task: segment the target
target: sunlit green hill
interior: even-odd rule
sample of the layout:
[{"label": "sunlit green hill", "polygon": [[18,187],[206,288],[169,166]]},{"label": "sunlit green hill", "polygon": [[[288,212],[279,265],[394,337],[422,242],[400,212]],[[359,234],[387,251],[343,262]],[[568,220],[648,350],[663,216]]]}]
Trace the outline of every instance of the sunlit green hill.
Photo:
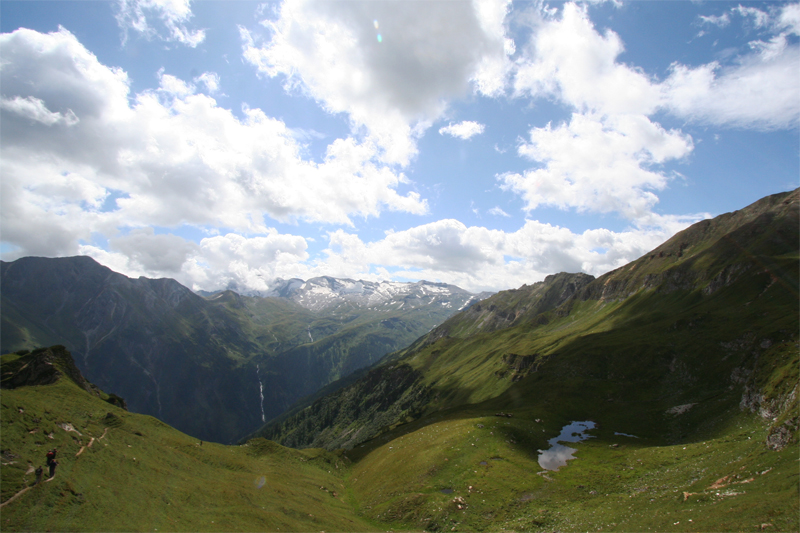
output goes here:
[{"label": "sunlit green hill", "polygon": [[[265,531],[374,530],[374,526],[358,516],[349,500],[344,459],[323,450],[297,451],[266,441],[253,441],[245,446],[228,446],[200,441],[179,432],[152,417],[130,413],[103,400],[108,397],[97,389],[83,388],[67,376],[72,357],[60,346],[22,357],[12,354],[3,356],[2,425],[2,531]],[[26,371],[23,367],[56,368],[63,376],[54,383],[7,388],[7,378]],[[36,486],[34,468],[44,464],[46,451],[57,446],[59,465],[52,480],[47,480],[47,466],[43,481]]]}]

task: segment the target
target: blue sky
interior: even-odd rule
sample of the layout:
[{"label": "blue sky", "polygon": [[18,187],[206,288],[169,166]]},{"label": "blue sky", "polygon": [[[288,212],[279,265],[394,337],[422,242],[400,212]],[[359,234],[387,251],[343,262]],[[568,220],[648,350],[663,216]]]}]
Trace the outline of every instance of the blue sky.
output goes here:
[{"label": "blue sky", "polygon": [[800,171],[800,4],[775,2],[682,2],[287,1],[266,3],[176,0],[56,1],[0,2],[1,257],[87,255],[129,276],[172,277],[194,289],[266,290],[275,279],[327,275],[360,279],[429,280],[453,283],[469,290],[499,290],[535,282],[556,271],[582,271],[597,275],[632,261],[696,220],[745,207],[763,196],[797,188]]}]

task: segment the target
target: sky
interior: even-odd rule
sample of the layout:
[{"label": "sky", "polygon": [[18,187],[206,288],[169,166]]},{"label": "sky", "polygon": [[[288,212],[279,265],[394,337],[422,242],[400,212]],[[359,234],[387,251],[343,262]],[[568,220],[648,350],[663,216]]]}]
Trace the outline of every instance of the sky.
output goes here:
[{"label": "sky", "polygon": [[265,291],[278,279],[329,276],[377,281],[434,281],[454,284],[473,292],[514,288],[562,271],[599,275],[634,260],[698,220],[742,208],[764,196],[798,188],[800,176],[800,4],[788,2],[666,1],[517,2],[495,1],[309,1],[257,2],[200,0],[1,1],[0,10],[0,255],[6,262],[25,256],[88,256],[129,277],[173,278],[195,290]]}]

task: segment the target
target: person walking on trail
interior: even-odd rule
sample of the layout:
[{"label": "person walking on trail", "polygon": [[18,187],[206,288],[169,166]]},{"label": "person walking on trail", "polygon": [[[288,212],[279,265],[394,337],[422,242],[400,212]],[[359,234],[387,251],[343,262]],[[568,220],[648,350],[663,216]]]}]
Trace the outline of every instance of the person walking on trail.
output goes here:
[{"label": "person walking on trail", "polygon": [[39,484],[41,481],[43,473],[43,468],[40,466],[36,468],[35,473],[35,484]]},{"label": "person walking on trail", "polygon": [[49,463],[49,478],[53,478],[55,473],[56,466],[59,464],[57,461],[53,460]]},{"label": "person walking on trail", "polygon": [[53,448],[53,449],[48,451],[46,455],[46,462],[48,466],[49,466],[51,462],[55,460],[57,452],[57,448]]}]

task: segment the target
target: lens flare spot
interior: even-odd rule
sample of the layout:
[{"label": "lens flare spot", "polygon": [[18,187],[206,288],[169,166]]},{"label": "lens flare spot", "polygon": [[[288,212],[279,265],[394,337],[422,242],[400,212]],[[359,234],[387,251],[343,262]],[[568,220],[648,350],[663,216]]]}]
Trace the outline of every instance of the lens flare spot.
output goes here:
[{"label": "lens flare spot", "polygon": [[382,36],[383,35],[379,34],[377,36],[377,40],[380,44],[382,41]]},{"label": "lens flare spot", "polygon": [[254,482],[255,485],[257,489],[258,489],[262,488],[265,484],[266,480],[264,476],[259,476]]},{"label": "lens flare spot", "polygon": [[379,24],[377,20],[375,20],[373,21],[374,27],[377,30],[379,28]]}]

